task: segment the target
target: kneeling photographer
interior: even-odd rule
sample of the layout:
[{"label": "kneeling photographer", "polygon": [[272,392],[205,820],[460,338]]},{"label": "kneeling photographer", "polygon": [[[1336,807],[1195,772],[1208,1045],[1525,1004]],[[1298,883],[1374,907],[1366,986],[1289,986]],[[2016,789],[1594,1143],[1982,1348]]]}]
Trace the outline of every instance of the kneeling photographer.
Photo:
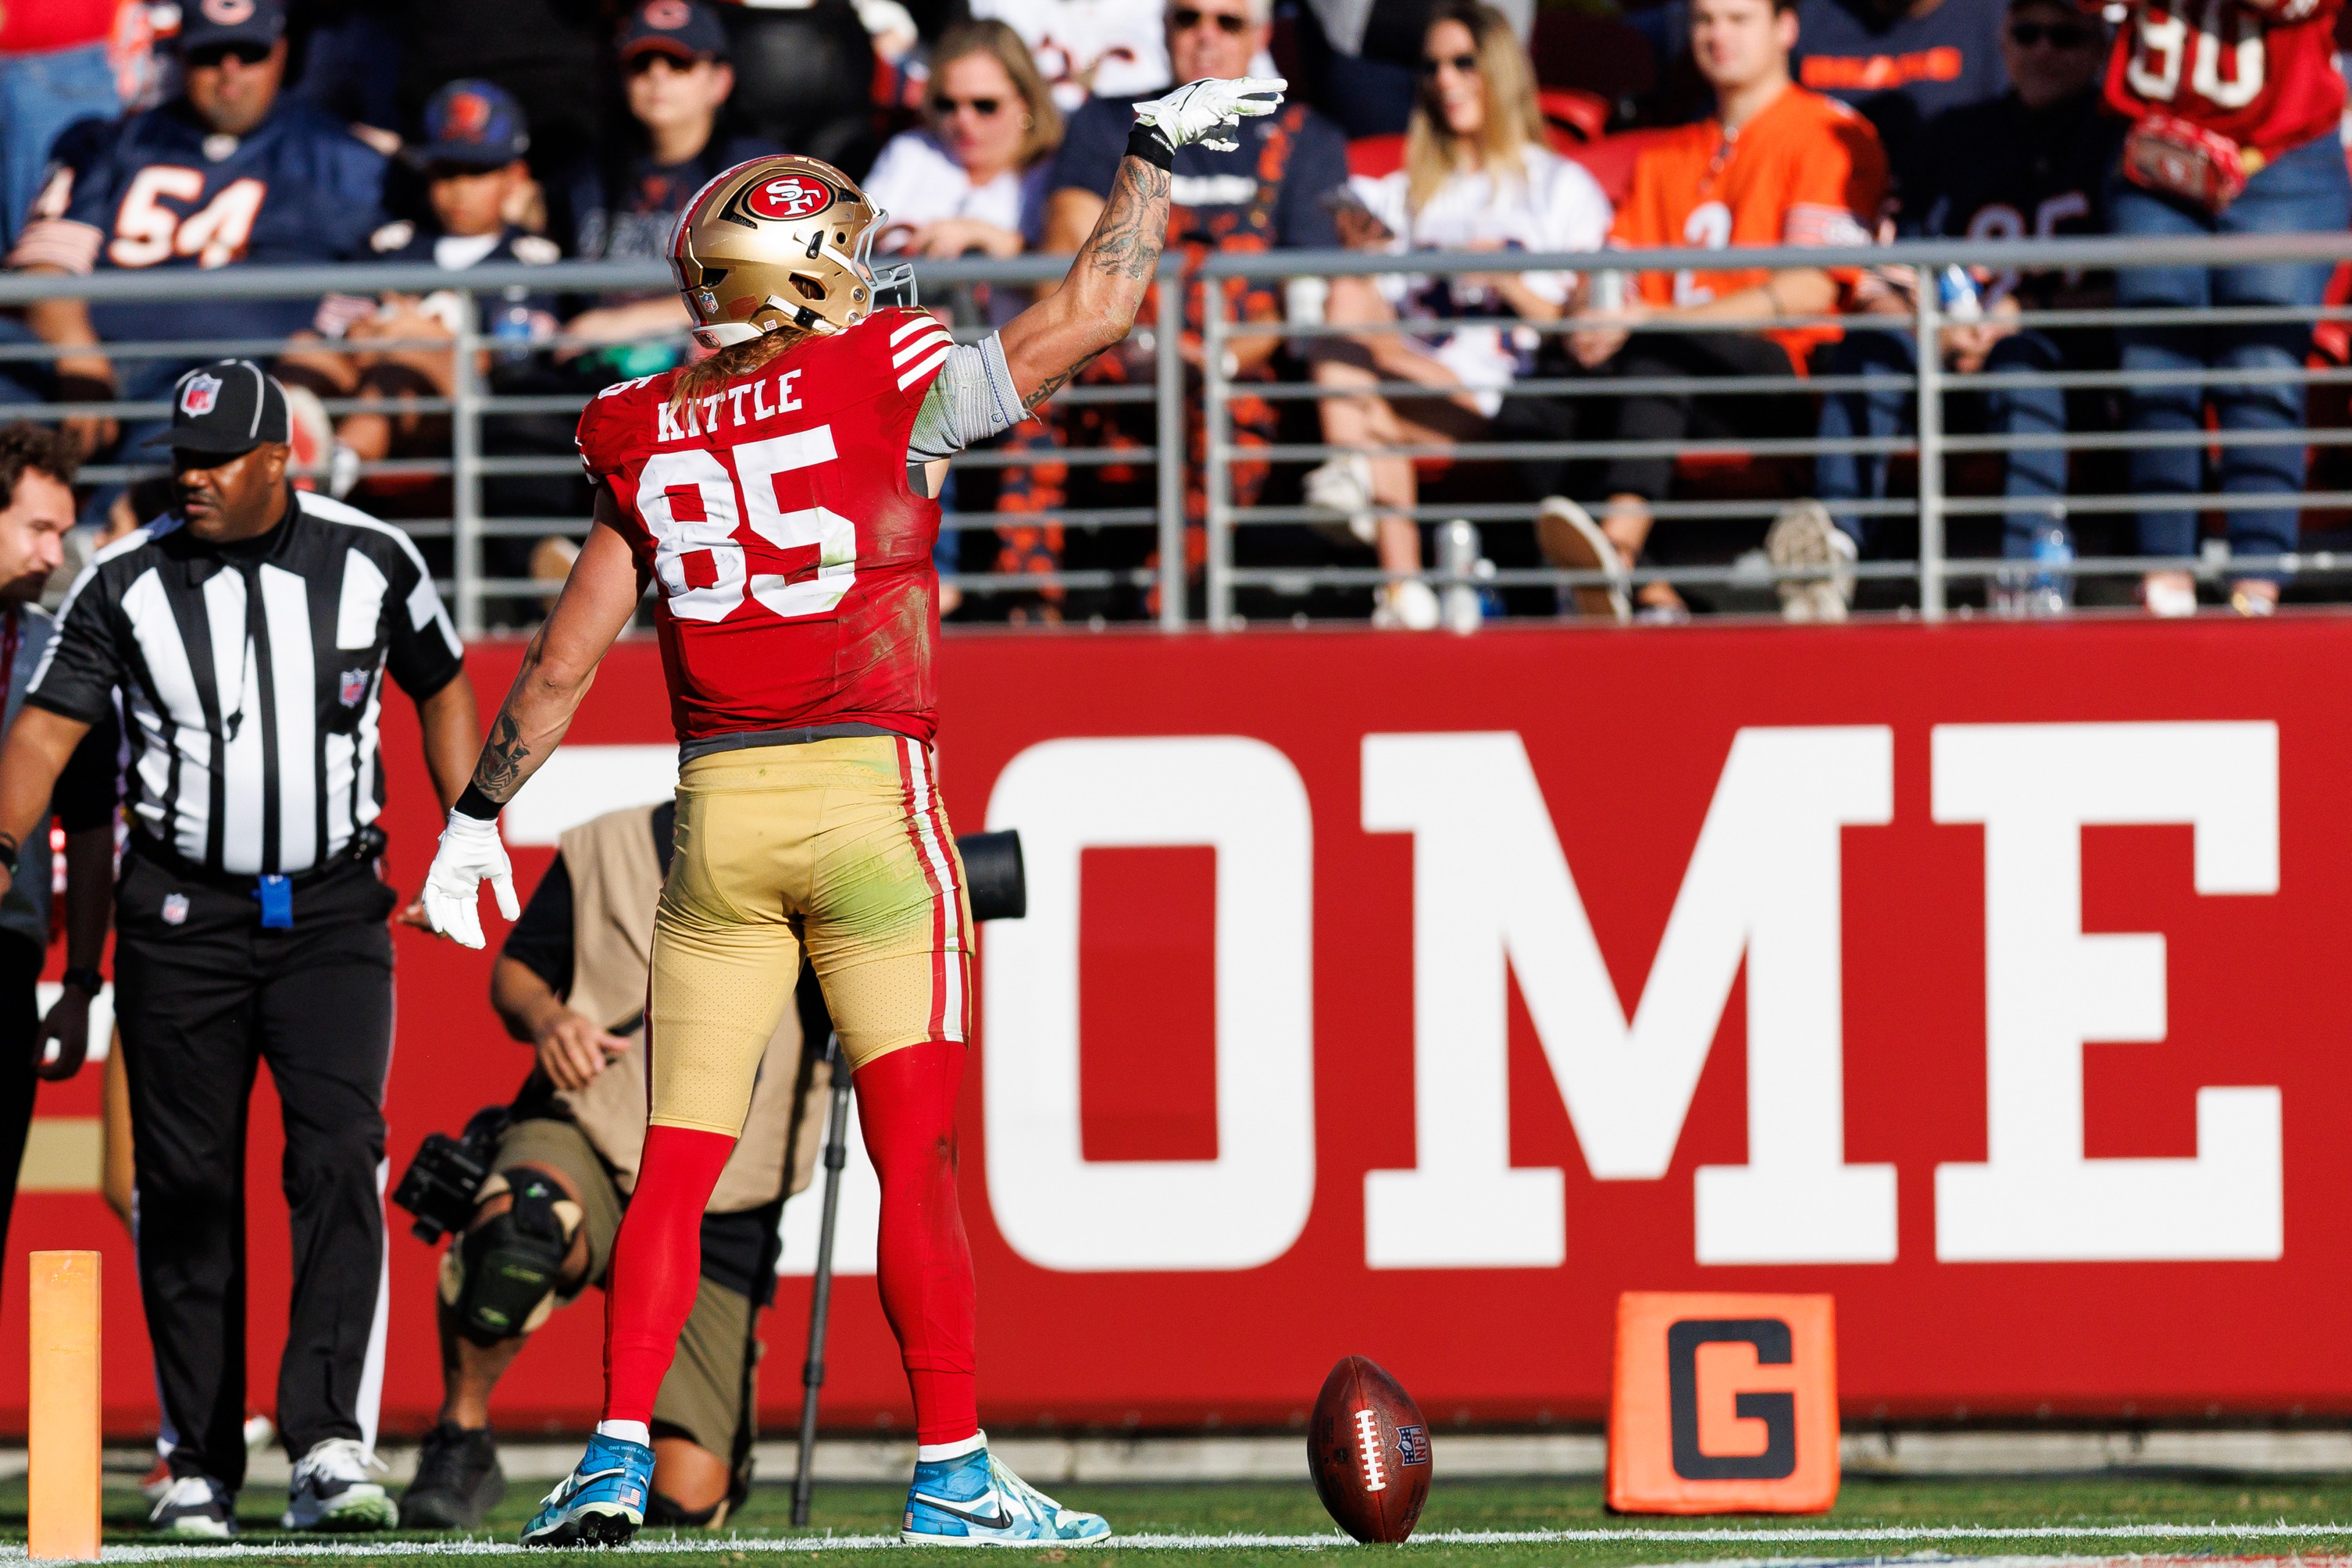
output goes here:
[{"label": "kneeling photographer", "polygon": [[[489,1424],[488,1396],[531,1332],[604,1275],[636,1173],[646,1126],[643,1013],[655,910],[671,857],[674,804],[610,812],[562,835],[559,855],[509,936],[493,972],[491,1003],[512,1037],[534,1046],[538,1062],[512,1106],[477,1117],[462,1143],[433,1138],[394,1197],[420,1215],[419,1235],[459,1230],[442,1258],[438,1310],[446,1397],[399,1510],[404,1529],[468,1528],[478,1524],[506,1489]],[[653,1414],[656,1465],[647,1522],[719,1525],[749,1482],[757,1375],[756,1312],[773,1298],[782,1202],[807,1184],[823,1130],[825,1028],[820,1005],[804,1023],[789,1011],[767,1047],[745,1128],[703,1217],[699,1291]],[[803,984],[803,1012],[814,1003],[814,987]]]}]

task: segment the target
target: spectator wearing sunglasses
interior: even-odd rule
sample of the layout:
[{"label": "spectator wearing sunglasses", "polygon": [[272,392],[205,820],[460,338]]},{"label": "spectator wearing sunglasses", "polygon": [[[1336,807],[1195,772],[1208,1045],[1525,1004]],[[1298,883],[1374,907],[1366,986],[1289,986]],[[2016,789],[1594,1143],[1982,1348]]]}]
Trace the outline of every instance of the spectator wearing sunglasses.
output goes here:
[{"label": "spectator wearing sunglasses", "polygon": [[11,5],[0,11],[0,247],[13,245],[44,182],[44,170],[58,134],[77,121],[94,116],[111,120],[121,109],[114,71],[107,58],[118,0],[42,0],[37,4]]},{"label": "spectator wearing sunglasses", "polygon": [[[1490,316],[1497,325],[1313,341],[1316,381],[1337,390],[1405,380],[1428,387],[1429,395],[1392,400],[1363,392],[1321,405],[1326,441],[1364,449],[1331,459],[1307,478],[1307,500],[1349,515],[1351,529],[1376,547],[1382,568],[1401,574],[1421,567],[1420,532],[1409,511],[1420,500],[1413,461],[1376,455],[1380,446],[1573,439],[1576,422],[1561,402],[1509,395],[1512,382],[1535,371],[1542,339],[1508,323],[1557,320],[1566,312],[1576,274],[1558,272],[1500,272],[1489,275],[1334,280],[1328,315],[1333,321]],[[1590,174],[1546,146],[1532,65],[1507,16],[1481,0],[1440,0],[1424,37],[1420,96],[1409,120],[1404,168],[1381,178],[1355,177],[1349,189],[1363,205],[1339,218],[1351,241],[1366,248],[1550,252],[1599,250],[1609,234],[1612,206]],[[1398,579],[1379,590],[1374,625],[1423,630],[1438,624],[1438,599],[1425,583]],[[1565,465],[1547,461],[1520,475],[1520,493],[1539,495],[1563,489]]]},{"label": "spectator wearing sunglasses", "polygon": [[[386,159],[352,135],[348,125],[280,90],[287,56],[284,0],[204,0],[184,6],[180,42],[184,86],[176,99],[121,121],[101,153],[75,174],[60,216],[28,224],[8,259],[14,269],[78,275],[102,268],[215,268],[235,265],[313,264],[366,258],[371,236],[384,221],[380,209]],[[74,351],[56,361],[56,392],[61,401],[160,400],[194,361],[139,358],[116,366],[104,353],[105,342],[185,338],[188,306],[179,301],[93,304],[54,298],[28,307],[26,323],[41,341]],[[204,326],[215,338],[283,338],[310,324],[316,300],[220,300],[205,304]],[[114,421],[87,418],[68,422],[87,452],[112,443]]]},{"label": "spectator wearing sunglasses", "polygon": [[[2102,233],[2107,223],[2106,183],[2124,129],[2099,103],[2098,82],[2108,43],[2101,23],[2063,0],[2011,0],[2002,45],[2011,88],[1999,99],[1948,110],[1930,122],[1915,217],[1901,226],[1908,235],[1990,239]],[[2112,279],[2040,271],[1979,274],[1985,318],[1942,332],[1943,358],[1959,374],[2113,369],[2113,336],[2095,330],[2019,329],[2020,311],[2097,305],[2112,291]],[[1870,523],[1844,503],[1885,497],[1890,460],[1885,454],[1837,452],[1816,458],[1817,501],[1801,502],[1784,512],[1768,536],[1768,550],[1782,566],[1852,563],[1870,542]],[[1887,390],[1841,390],[1824,395],[1820,434],[1827,440],[1909,436],[1916,426],[1916,398],[1903,384],[1916,370],[1915,338],[1904,332],[1853,331],[1824,355],[1832,374],[1887,379]],[[2000,385],[1954,399],[1954,422],[2001,436],[2057,437],[2100,422],[2103,395],[2049,386]],[[2062,531],[2068,475],[2065,450],[2023,448],[2004,454],[2004,493],[2021,505],[2003,519],[2002,555],[2028,559],[2053,521]],[[1834,570],[1830,577],[1781,584],[1784,616],[1796,620],[1842,620],[1851,600],[1852,578]],[[1864,277],[1856,291],[1863,308],[1910,319],[1916,309],[1912,269],[1889,268]]]},{"label": "spectator wearing sunglasses", "polygon": [[[740,162],[783,151],[766,140],[724,133],[721,116],[736,86],[726,32],[713,10],[698,0],[642,0],[630,13],[620,36],[618,50],[633,125],[624,145],[610,158],[583,162],[559,186],[551,222],[572,255],[586,258],[663,258],[676,216],[706,182]],[[677,363],[689,320],[675,290],[666,289],[645,299],[591,309],[567,323],[566,334],[617,346],[604,355],[617,378],[658,373]],[[646,342],[667,335],[674,342]]]},{"label": "spectator wearing sunglasses", "polygon": [[863,186],[869,199],[887,212],[891,223],[878,243],[884,250],[937,258],[1016,256],[1042,239],[1052,156],[1062,142],[1062,121],[1046,84],[1019,35],[1003,21],[982,20],[952,28],[932,51],[926,127],[899,133],[887,145]]},{"label": "spectator wearing sunglasses", "polygon": [[[1195,268],[1210,253],[1337,247],[1338,234],[1326,199],[1346,185],[1346,143],[1335,125],[1295,102],[1271,115],[1246,119],[1231,131],[1232,152],[1191,143],[1174,155],[1167,253]],[[1071,116],[1052,178],[1044,249],[1075,253],[1104,210],[1126,145],[1137,96],[1095,97]],[[1251,75],[1270,37],[1270,0],[1175,0],[1163,17],[1172,73],[1177,81]],[[1152,485],[1149,468],[1072,470],[1066,481],[1053,468],[1009,470],[998,505],[999,512],[1056,512],[1066,504],[1122,506],[1148,503]],[[1045,425],[1022,425],[1012,440],[1038,447],[1149,446],[1153,440],[1150,406],[1092,404],[1049,412]],[[1283,290],[1274,281],[1253,281],[1229,289],[1225,310],[1244,327],[1229,342],[1226,374],[1244,382],[1271,379],[1286,310]],[[1104,529],[1073,539],[1068,566],[1103,569],[1126,570],[1142,564],[1152,548],[1148,530]],[[1005,573],[1053,571],[1065,563],[1057,531],[1008,526],[996,569]],[[1274,405],[1240,389],[1226,403],[1234,443],[1245,448],[1270,444],[1276,426]],[[1084,376],[1088,383],[1150,382],[1154,371],[1139,337],[1097,360]],[[1204,560],[1205,499],[1196,473],[1187,472],[1188,563],[1196,567]],[[1229,468],[1235,504],[1253,505],[1267,477],[1267,464],[1243,457]],[[1187,289],[1179,346],[1189,366],[1201,364],[1200,290]],[[1192,451],[1200,450],[1198,387],[1186,394]],[[1059,595],[1049,590],[1037,606],[1015,606],[1017,613],[1058,614]],[[1101,606],[1107,614],[1143,612],[1147,603],[1115,597]]]}]

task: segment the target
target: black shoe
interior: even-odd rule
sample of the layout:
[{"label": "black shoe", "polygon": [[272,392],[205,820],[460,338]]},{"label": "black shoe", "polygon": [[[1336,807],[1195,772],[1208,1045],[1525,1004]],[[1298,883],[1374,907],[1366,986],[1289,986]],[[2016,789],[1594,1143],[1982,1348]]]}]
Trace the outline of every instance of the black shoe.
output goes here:
[{"label": "black shoe", "polygon": [[427,1433],[421,1447],[415,1476],[399,1502],[400,1527],[414,1530],[472,1529],[479,1525],[489,1510],[504,1498],[507,1483],[499,1464],[494,1438],[489,1429],[467,1430],[445,1421]]},{"label": "black shoe", "polygon": [[233,1495],[207,1478],[197,1476],[175,1477],[157,1502],[150,1517],[150,1527],[160,1533],[183,1538],[207,1539],[231,1539],[237,1534]]}]

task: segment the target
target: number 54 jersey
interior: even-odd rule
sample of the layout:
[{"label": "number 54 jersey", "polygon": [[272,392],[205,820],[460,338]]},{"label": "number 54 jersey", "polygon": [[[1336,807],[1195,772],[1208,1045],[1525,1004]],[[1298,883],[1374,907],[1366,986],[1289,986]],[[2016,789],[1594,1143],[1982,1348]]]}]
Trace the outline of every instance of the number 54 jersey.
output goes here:
[{"label": "number 54 jersey", "polygon": [[680,371],[613,386],[589,403],[576,437],[590,479],[607,484],[622,517],[620,530],[658,584],[656,618],[675,727],[681,744],[741,732],[861,723],[929,742],[935,733],[938,578],[931,559],[940,509],[909,487],[906,460],[916,413],[952,345],[945,326],[923,311],[886,309],[841,334],[806,337],[757,371],[687,403],[672,400]]}]

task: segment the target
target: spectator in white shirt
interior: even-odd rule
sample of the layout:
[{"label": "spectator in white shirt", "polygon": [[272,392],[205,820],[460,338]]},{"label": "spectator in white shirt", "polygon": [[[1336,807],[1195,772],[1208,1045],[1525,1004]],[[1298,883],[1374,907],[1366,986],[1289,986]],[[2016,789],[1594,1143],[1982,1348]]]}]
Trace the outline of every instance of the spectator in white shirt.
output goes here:
[{"label": "spectator in white shirt", "polygon": [[869,199],[888,213],[889,224],[877,248],[935,258],[1016,256],[1035,243],[1041,235],[1053,154],[1062,140],[1061,118],[1037,67],[1016,32],[1002,21],[982,20],[955,27],[943,37],[933,54],[925,128],[901,132],[886,146],[863,186]]},{"label": "spectator in white shirt", "polygon": [[[1544,271],[1334,281],[1328,310],[1334,322],[1493,316],[1496,324],[1319,340],[1316,380],[1337,390],[1405,380],[1429,387],[1429,396],[1391,399],[1363,392],[1321,404],[1326,441],[1362,449],[1331,459],[1307,477],[1307,500],[1348,513],[1357,536],[1376,547],[1382,568],[1396,574],[1420,569],[1420,530],[1402,511],[1418,503],[1412,460],[1375,455],[1382,446],[1570,437],[1572,413],[1555,401],[1508,395],[1514,380],[1531,372],[1543,338],[1516,322],[1558,321],[1569,308],[1575,274]],[[1532,65],[1508,19],[1481,0],[1442,0],[1424,36],[1421,91],[1410,122],[1404,168],[1383,178],[1350,180],[1351,209],[1339,213],[1341,231],[1352,246],[1399,253],[1419,249],[1559,252],[1599,250],[1610,231],[1612,205],[1589,173],[1546,146]],[[1393,581],[1380,593],[1376,623],[1418,628],[1436,624],[1436,596],[1420,582]]]}]

